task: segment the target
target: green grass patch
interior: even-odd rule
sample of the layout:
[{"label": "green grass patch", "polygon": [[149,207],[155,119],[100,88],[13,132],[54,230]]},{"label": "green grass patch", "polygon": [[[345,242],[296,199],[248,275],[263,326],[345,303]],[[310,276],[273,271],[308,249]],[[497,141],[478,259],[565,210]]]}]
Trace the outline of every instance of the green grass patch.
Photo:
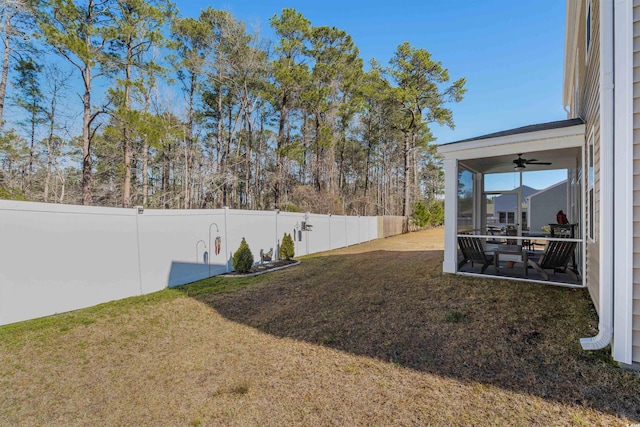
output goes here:
[{"label": "green grass patch", "polygon": [[104,316],[112,318],[116,318],[131,309],[137,307],[141,307],[185,296],[181,292],[170,289],[160,291],[145,295],[126,298],[121,300],[113,301],[82,309],[21,322],[0,326],[0,341],[9,346],[20,346],[27,335],[30,340],[50,340],[57,333],[66,333],[78,327],[92,325],[100,318]]},{"label": "green grass patch", "polygon": [[458,311],[448,311],[445,316],[445,321],[451,323],[458,323],[469,322],[470,320],[468,314]]},{"label": "green grass patch", "polygon": [[259,275],[255,277],[212,277],[196,282],[174,288],[174,290],[186,296],[195,297],[205,295],[213,295],[233,292],[252,284],[257,283],[262,279]]}]

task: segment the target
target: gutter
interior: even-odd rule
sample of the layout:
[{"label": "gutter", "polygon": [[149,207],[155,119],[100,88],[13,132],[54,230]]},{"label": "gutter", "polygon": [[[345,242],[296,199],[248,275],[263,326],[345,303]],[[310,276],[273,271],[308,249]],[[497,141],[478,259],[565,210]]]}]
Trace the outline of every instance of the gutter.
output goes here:
[{"label": "gutter", "polygon": [[613,335],[613,312],[614,264],[614,193],[615,189],[614,180],[614,143],[615,139],[614,120],[614,31],[613,13],[614,7],[612,0],[602,0],[600,4],[600,79],[599,83],[600,89],[600,188],[599,255],[599,317],[598,334],[593,337],[579,339],[583,350],[596,350],[604,348],[611,343]]}]

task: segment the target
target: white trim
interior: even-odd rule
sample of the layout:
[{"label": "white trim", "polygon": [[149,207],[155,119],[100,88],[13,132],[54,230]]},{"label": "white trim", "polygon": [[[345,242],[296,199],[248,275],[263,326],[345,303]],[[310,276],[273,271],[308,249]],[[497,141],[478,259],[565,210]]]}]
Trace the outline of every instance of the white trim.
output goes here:
[{"label": "white trim", "polygon": [[473,220],[474,228],[481,229],[486,226],[486,216],[482,214],[483,210],[482,206],[483,202],[482,194],[484,177],[482,174],[474,173],[473,177],[474,193]]},{"label": "white trim", "polygon": [[577,177],[580,181],[581,198],[580,213],[581,223],[583,226],[582,234],[581,236],[583,240],[582,247],[582,264],[583,284],[587,285],[587,241],[585,225],[586,225],[586,180],[585,178],[586,174],[585,170],[586,160],[586,148],[583,144],[581,151],[582,167]]},{"label": "white trim", "polygon": [[486,280],[488,278],[500,280],[508,280],[512,281],[532,283],[536,283],[549,286],[566,287],[566,288],[581,289],[586,287],[583,285],[575,285],[567,283],[540,280],[525,278],[494,275],[484,273],[464,272],[458,272],[459,275],[481,278]]},{"label": "white trim", "polygon": [[595,202],[595,134],[594,127],[592,126],[586,142],[586,196],[586,209],[588,213],[588,223],[586,223],[586,235],[590,243],[596,243]]},{"label": "white trim", "polygon": [[[535,144],[535,150],[540,151],[583,146],[584,140],[585,124],[580,124],[561,128],[532,132],[528,132],[492,138],[478,139],[462,142],[439,145],[436,150],[445,158],[454,157],[461,160],[487,157],[488,155],[495,156],[516,153],[520,150],[524,152],[530,152]],[[488,148],[492,149],[490,153],[486,152]]]},{"label": "white trim", "polygon": [[458,163],[456,159],[444,159],[443,164],[445,175],[445,199],[444,203],[445,213],[445,230],[444,253],[443,272],[448,273],[457,273],[457,233],[458,201]]},{"label": "white trim", "polygon": [[600,0],[600,44],[599,48],[600,56],[599,88],[600,100],[600,156],[599,205],[600,209],[598,237],[599,245],[599,317],[598,334],[594,337],[579,339],[584,350],[602,349],[611,342],[613,328],[613,294],[614,278],[613,274],[614,250],[614,239],[613,235],[614,227],[614,180],[614,125],[613,102],[614,98],[613,83],[614,60],[613,53],[613,0]]},{"label": "white trim", "polygon": [[615,283],[613,299],[614,311],[613,326],[614,324],[613,357],[616,361],[628,364],[633,363],[633,204],[633,0],[616,0],[614,6],[614,34],[615,76],[614,109],[615,107],[614,128],[615,193],[614,198],[615,209],[614,216],[614,271]]}]

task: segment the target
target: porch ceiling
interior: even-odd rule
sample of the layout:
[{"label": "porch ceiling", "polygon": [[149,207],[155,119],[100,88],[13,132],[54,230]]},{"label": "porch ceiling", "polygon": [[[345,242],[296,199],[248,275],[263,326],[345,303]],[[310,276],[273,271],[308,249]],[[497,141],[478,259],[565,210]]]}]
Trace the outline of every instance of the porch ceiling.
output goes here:
[{"label": "porch ceiling", "polygon": [[523,172],[527,172],[560,169],[568,169],[576,167],[581,155],[580,149],[576,147],[571,148],[536,151],[525,151],[497,156],[460,160],[460,164],[476,172],[485,173],[497,173],[514,172],[514,165],[513,160],[517,158],[517,154],[521,153],[523,158],[528,159],[535,159],[541,162],[551,162],[551,165],[539,165],[527,164]]},{"label": "porch ceiling", "polygon": [[513,172],[514,168],[513,160],[520,154],[526,159],[536,159],[542,162],[551,162],[551,165],[526,165],[525,171],[533,171],[575,168],[581,159],[581,151],[585,140],[584,135],[585,127],[581,118],[528,126],[438,146],[438,152],[446,159],[455,159],[465,166],[477,172],[488,173]]}]

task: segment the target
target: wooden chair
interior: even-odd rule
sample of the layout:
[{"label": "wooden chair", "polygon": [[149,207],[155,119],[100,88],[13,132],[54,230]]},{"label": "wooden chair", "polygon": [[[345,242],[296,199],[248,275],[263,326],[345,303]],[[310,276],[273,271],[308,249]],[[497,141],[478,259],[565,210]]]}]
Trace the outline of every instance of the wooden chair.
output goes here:
[{"label": "wooden chair", "polygon": [[458,270],[469,261],[473,267],[474,263],[482,264],[480,272],[484,273],[488,266],[492,264],[494,259],[494,255],[487,255],[481,238],[473,236],[459,236],[458,241],[459,247],[462,253],[463,257],[458,266]]},{"label": "wooden chair", "polygon": [[541,274],[544,280],[549,280],[549,274],[544,270],[553,270],[553,272],[563,272],[568,274],[574,281],[578,281],[578,278],[574,271],[568,268],[569,261],[572,257],[576,248],[577,242],[573,241],[549,241],[547,244],[543,253],[537,261],[533,260],[529,257],[528,264]]}]

